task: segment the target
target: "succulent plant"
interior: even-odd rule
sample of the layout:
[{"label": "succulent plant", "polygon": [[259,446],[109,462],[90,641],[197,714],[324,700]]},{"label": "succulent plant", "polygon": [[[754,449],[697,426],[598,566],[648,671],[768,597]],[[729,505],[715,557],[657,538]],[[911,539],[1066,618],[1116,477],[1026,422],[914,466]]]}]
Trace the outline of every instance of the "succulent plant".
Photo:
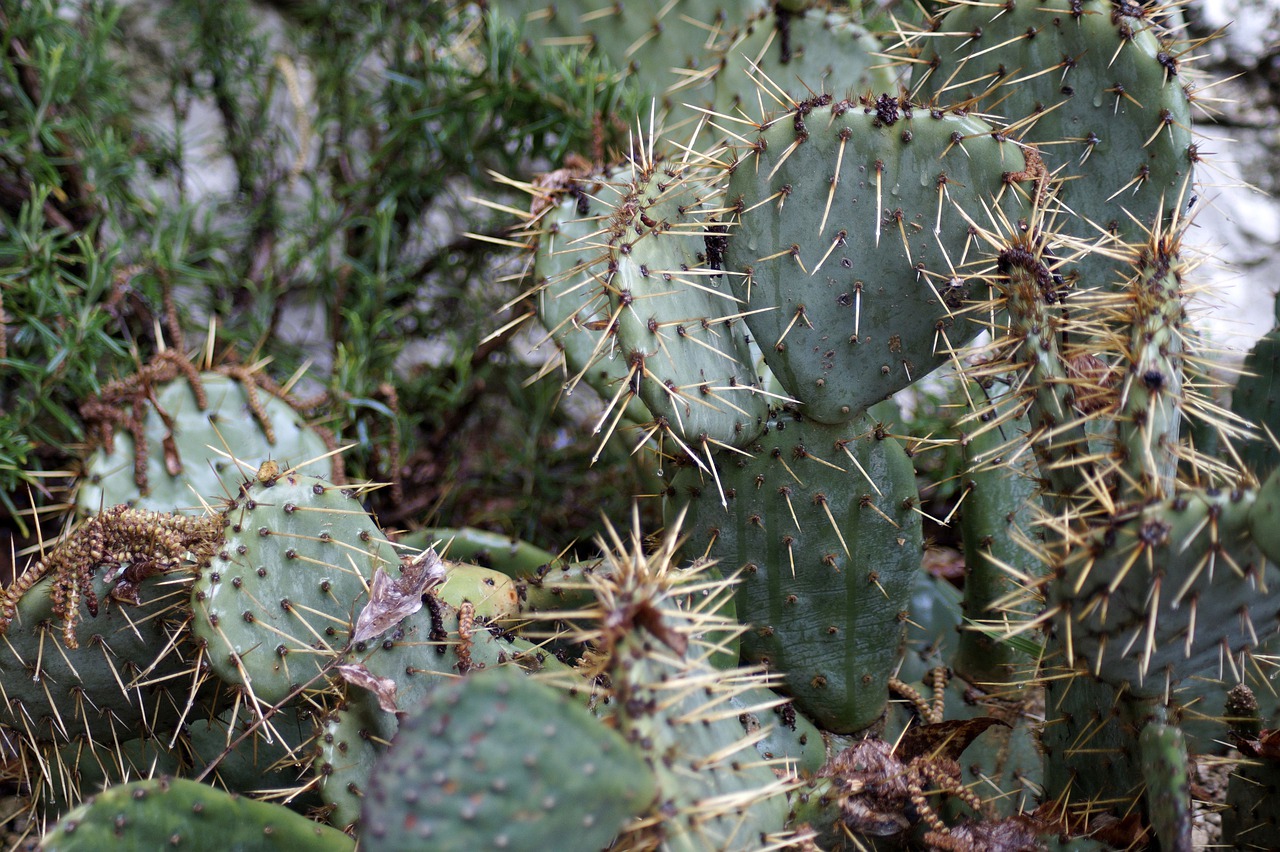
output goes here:
[{"label": "succulent plant", "polygon": [[354,849],[354,840],[336,830],[310,820],[282,806],[240,797],[189,780],[162,778],[109,787],[66,815],[42,840],[40,848],[49,852],[117,848],[163,848],[169,846],[196,848],[239,848],[269,850],[311,849],[338,852]]},{"label": "succulent plant", "polygon": [[605,848],[626,823],[649,808],[657,792],[653,774],[622,736],[567,696],[508,666],[477,673],[434,690],[403,722],[389,748],[372,771],[362,815],[362,847],[374,850],[407,850],[411,849],[470,850],[481,848],[546,848],[568,844],[584,849]]},{"label": "succulent plant", "polygon": [[101,423],[102,446],[89,456],[76,498],[80,514],[89,515],[120,503],[157,511],[183,510],[199,515],[205,507],[233,497],[241,480],[254,471],[260,460],[273,457],[285,467],[296,464],[302,473],[329,474],[331,465],[325,458],[330,447],[325,435],[309,427],[285,396],[269,392],[273,385],[266,377],[243,369],[199,372],[185,360],[186,370],[166,381],[144,370],[85,406]]},{"label": "succulent plant", "polygon": [[[517,230],[530,247],[531,297],[567,390],[589,385],[603,400],[595,431],[659,459],[666,528],[657,538],[612,530],[595,557],[577,561],[472,530],[428,529],[420,542],[485,567],[398,554],[360,503],[361,492],[269,463],[224,485],[225,499],[193,518],[123,506],[95,515],[0,596],[0,612],[15,659],[5,694],[26,761],[51,760],[57,771],[28,773],[58,807],[135,772],[173,771],[240,789],[268,776],[297,808],[313,806],[371,848],[545,847],[568,837],[611,849],[922,848],[929,849],[1190,848],[1191,760],[1230,724],[1244,757],[1229,795],[1228,843],[1274,847],[1275,736],[1244,685],[1279,640],[1280,484],[1271,443],[1246,441],[1276,428],[1267,383],[1274,332],[1254,350],[1229,414],[1203,394],[1203,348],[1185,307],[1195,269],[1182,245],[1197,149],[1191,131],[1189,69],[1175,38],[1178,10],[1114,0],[943,2],[917,26],[901,25],[881,58],[855,12],[821,3],[727,4],[692,2],[507,4],[532,52],[585,44],[661,101],[617,164],[577,159],[528,185],[533,207]],[[202,414],[197,387],[236,387],[164,362],[110,399],[136,406],[104,418],[184,465]],[[958,529],[966,560],[962,591],[921,571],[922,505],[913,458],[937,439],[963,445]],[[123,837],[138,819],[183,838],[208,788],[158,780],[107,791],[48,839]],[[945,365],[964,403],[945,438],[895,436],[895,411],[872,407]],[[278,818],[290,838],[318,829],[259,808],[238,818],[237,837]],[[1246,453],[1219,455],[1187,437],[1191,423]],[[144,431],[138,390],[168,381]],[[229,799],[208,798],[207,817],[239,813]],[[115,673],[79,664],[108,649]]]},{"label": "succulent plant", "polygon": [[296,689],[308,687],[343,646],[377,567],[399,566],[399,556],[351,492],[326,481],[266,466],[240,488],[238,495],[221,515],[227,527],[224,541],[192,587],[193,635],[207,646],[209,665],[224,682],[243,686],[254,702],[264,707],[286,700]]},{"label": "succulent plant", "polygon": [[883,713],[888,697],[888,682],[908,615],[908,599],[921,553],[920,518],[912,509],[915,494],[914,471],[902,448],[870,418],[841,426],[825,426],[788,409],[776,412],[748,456],[733,454],[722,460],[714,477],[689,464],[672,478],[669,519],[687,509],[688,551],[713,558],[739,582],[734,592],[738,619],[751,626],[743,635],[744,659],[780,672],[799,709],[828,730],[847,734],[867,727]]}]

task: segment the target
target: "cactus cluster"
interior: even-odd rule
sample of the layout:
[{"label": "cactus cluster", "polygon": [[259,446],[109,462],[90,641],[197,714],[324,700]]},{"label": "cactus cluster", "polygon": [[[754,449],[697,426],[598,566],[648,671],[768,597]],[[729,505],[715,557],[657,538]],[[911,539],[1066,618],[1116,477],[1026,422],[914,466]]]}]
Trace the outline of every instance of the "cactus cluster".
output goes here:
[{"label": "cactus cluster", "polygon": [[[918,688],[896,676],[900,636],[932,591],[917,592],[919,507],[909,461],[894,465],[893,415],[868,408],[947,363],[958,376],[970,411],[956,418],[968,465],[959,512],[967,560],[963,607],[948,617],[963,635],[942,644],[959,677],[944,685],[905,665],[939,692],[934,714],[912,714],[931,725],[965,716],[965,703],[1013,725],[1014,737],[978,736],[969,760],[988,766],[986,740],[1042,744],[1045,760],[1019,758],[1040,794],[1039,830],[1102,837],[1109,822],[1140,814],[1136,833],[1178,848],[1189,835],[1185,739],[1176,722],[1220,718],[1225,687],[1249,674],[1280,624],[1270,595],[1275,569],[1265,443],[1249,432],[1268,424],[1266,338],[1249,359],[1232,415],[1209,398],[1199,340],[1185,312],[1195,265],[1182,245],[1199,151],[1190,123],[1196,88],[1177,10],[1136,3],[944,3],[915,26],[900,24],[884,53],[899,61],[896,85],[865,89],[866,81],[797,63],[795,81],[757,62],[749,72],[758,94],[707,110],[690,98],[701,134],[668,147],[660,194],[646,188],[664,158],[649,140],[620,173],[581,172],[566,187],[540,186],[528,224],[542,318],[565,351],[589,339],[591,359],[569,369],[592,379],[609,406],[608,435],[625,415],[636,447],[652,442],[667,479],[667,519],[686,513],[687,560],[715,560],[735,578],[744,660],[775,667],[796,707],[831,733],[875,734],[885,724],[889,695],[923,707]],[[727,292],[757,360],[736,362],[734,405],[747,412],[751,393],[768,400],[769,414],[753,424],[733,420],[731,437],[702,424],[679,429],[633,378],[660,345],[629,333],[620,319],[634,307],[616,254],[550,266],[573,241],[590,246],[611,221],[636,234],[689,232],[688,206],[673,215],[659,201],[695,189],[706,247],[663,294],[675,305],[681,292]],[[773,14],[721,22],[720,33],[764,30],[785,46],[798,23],[833,13],[780,4]],[[547,303],[589,290],[603,308],[566,324]],[[707,314],[663,313],[657,301],[640,310],[652,331]],[[1248,455],[1217,458],[1194,431],[1248,447]],[[993,768],[993,802],[1016,795]],[[693,120],[668,102],[666,120],[675,128]],[[598,188],[621,183],[616,207]]]},{"label": "cactus cluster", "polygon": [[[877,42],[850,8],[804,3],[493,4],[522,23],[529,51],[588,46],[656,104],[617,163],[572,161],[526,186],[534,198],[516,232],[529,247],[530,297],[565,389],[589,386],[601,397],[596,432],[656,457],[665,530],[653,539],[614,527],[586,561],[468,529],[431,528],[397,544],[361,506],[361,491],[256,457],[252,475],[201,484],[204,513],[183,517],[184,494],[151,512],[126,505],[92,516],[0,597],[15,683],[5,685],[11,717],[50,817],[104,785],[45,837],[50,849],[128,833],[136,823],[181,839],[209,819],[348,849],[351,839],[237,792],[278,799],[378,848],[610,848],[627,850],[1191,848],[1194,764],[1229,740],[1243,757],[1223,803],[1227,846],[1274,847],[1275,702],[1250,691],[1280,632],[1280,489],[1270,377],[1275,331],[1251,353],[1230,410],[1210,397],[1203,350],[1185,309],[1196,266],[1183,243],[1198,151],[1189,120],[1195,93],[1176,8],[1114,0],[947,2]],[[170,470],[219,424],[199,395],[228,384],[167,361],[112,397],[135,406],[115,421]],[[957,444],[964,460],[952,514],[965,552],[963,590],[921,571],[926,515],[913,460],[936,444]],[[944,372],[963,401],[949,435],[901,436],[891,395]],[[298,463],[323,453],[299,427],[288,446],[251,444],[252,452]],[[237,423],[269,434],[293,408]],[[119,492],[93,481],[83,511]]]}]

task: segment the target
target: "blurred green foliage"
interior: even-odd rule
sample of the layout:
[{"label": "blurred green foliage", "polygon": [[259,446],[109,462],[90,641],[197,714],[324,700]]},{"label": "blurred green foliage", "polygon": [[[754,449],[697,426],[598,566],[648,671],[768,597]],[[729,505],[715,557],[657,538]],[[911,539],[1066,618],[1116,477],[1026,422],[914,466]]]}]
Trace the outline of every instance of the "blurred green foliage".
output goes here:
[{"label": "blurred green foliage", "polygon": [[[323,422],[354,447],[346,459],[350,476],[397,483],[371,498],[386,525],[407,526],[426,522],[523,524],[516,532],[552,544],[592,535],[601,505],[565,498],[574,477],[605,478],[621,504],[630,497],[629,481],[585,468],[581,441],[558,434],[582,427],[558,407],[555,387],[523,385],[533,371],[518,333],[490,334],[520,313],[519,254],[470,234],[501,238],[514,217],[468,200],[476,195],[518,207],[528,203],[490,177],[556,167],[568,152],[597,156],[624,143],[626,127],[598,124],[599,114],[638,115],[643,105],[627,100],[611,69],[574,51],[526,55],[511,24],[467,3],[332,3],[175,0],[166,4],[38,1],[7,5],[0,20],[0,302],[4,324],[0,357],[0,499],[5,525],[30,534],[29,509],[60,504],[86,448],[80,404],[169,345],[201,353],[209,327],[215,327],[214,359],[263,364],[281,384],[305,369],[297,393],[327,393]],[[600,463],[625,471],[625,456]]]}]

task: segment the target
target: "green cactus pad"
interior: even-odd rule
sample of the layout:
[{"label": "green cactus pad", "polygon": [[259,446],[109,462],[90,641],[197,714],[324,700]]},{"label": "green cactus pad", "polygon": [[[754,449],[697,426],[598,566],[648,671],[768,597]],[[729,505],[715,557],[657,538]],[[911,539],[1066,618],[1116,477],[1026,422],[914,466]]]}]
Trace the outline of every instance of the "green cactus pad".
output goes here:
[{"label": "green cactus pad", "polygon": [[1078,543],[1056,569],[1048,593],[1057,641],[1097,676],[1138,696],[1157,697],[1189,676],[1217,671],[1223,654],[1235,655],[1276,634],[1280,599],[1262,592],[1280,585],[1280,572],[1252,543],[1247,524],[1255,496],[1251,491],[1196,490],[1150,506]]},{"label": "green cactus pad", "polygon": [[927,111],[892,97],[833,102],[827,94],[807,100],[763,128],[734,166],[726,194],[740,211],[725,256],[726,268],[738,274],[730,282],[748,310],[746,321],[772,372],[812,420],[844,423],[939,366],[977,330],[955,314],[969,295],[969,277],[980,254],[972,226],[990,227],[996,196],[1007,220],[1018,221],[1027,193],[1011,183],[1029,165],[1017,145],[994,138],[991,127],[976,118]]},{"label": "green cactus pad", "polygon": [[711,102],[713,81],[722,64],[721,52],[747,21],[763,18],[769,4],[756,0],[729,3],[722,0],[677,0],[661,3],[615,3],[604,0],[558,0],[554,3],[521,1],[503,3],[509,14],[524,11],[522,26],[526,41],[538,48],[581,46],[607,58],[626,75],[632,85],[658,100],[664,114],[686,103]]},{"label": "green cactus pad", "polygon": [[1181,279],[1188,266],[1180,258],[1179,238],[1158,235],[1133,257],[1132,273],[1127,284],[1126,315],[1121,323],[1128,333],[1122,361],[1127,364],[1127,375],[1119,391],[1120,403],[1116,426],[1126,489],[1134,501],[1173,495],[1179,459],[1178,441],[1185,399],[1183,394],[1185,354],[1183,328],[1186,316],[1184,301],[1188,296]]},{"label": "green cactus pad", "polygon": [[472,527],[455,528],[441,527],[428,527],[400,537],[397,542],[408,547],[423,549],[433,546],[443,558],[472,564],[495,570],[517,579],[537,573],[539,569],[562,561],[556,555],[519,539]]},{"label": "green cactus pad", "polygon": [[492,569],[466,563],[449,561],[445,563],[445,582],[439,593],[440,597],[456,605],[466,602],[472,604],[475,616],[486,622],[512,618],[519,613],[520,607],[516,582],[505,574]]},{"label": "green cactus pad", "polygon": [[968,425],[961,439],[967,469],[962,479],[965,492],[960,508],[960,528],[965,562],[964,613],[968,623],[961,631],[953,664],[958,674],[976,684],[986,684],[989,692],[1002,692],[1025,681],[1032,661],[1008,643],[999,641],[998,636],[1030,618],[1032,591],[1018,592],[1039,577],[1042,566],[1029,545],[1034,517],[1034,499],[1038,488],[1035,479],[1005,465],[1003,454],[1025,437],[1026,421],[1016,417],[998,424],[978,420]]},{"label": "green cactus pad", "polygon": [[1143,777],[1147,786],[1146,797],[1148,813],[1160,849],[1172,852],[1192,852],[1192,812],[1186,739],[1178,727],[1164,724],[1148,724],[1139,735],[1140,754],[1143,762]]},{"label": "green cactus pad", "polygon": [[45,852],[96,852],[107,849],[155,850],[173,848],[206,852],[237,850],[259,852],[309,850],[316,852],[351,852],[356,842],[342,833],[309,820],[283,806],[239,797],[193,781],[163,778],[125,784],[108,789],[66,815],[42,840],[39,848]]},{"label": "green cactus pad", "polygon": [[690,655],[676,660],[665,650],[635,638],[616,649],[612,677],[621,701],[618,722],[624,736],[639,747],[657,777],[659,797],[653,813],[663,818],[659,830],[664,850],[693,850],[767,847],[766,837],[783,834],[787,809],[785,789],[774,772],[778,757],[765,758],[753,746],[760,732],[745,733],[736,713],[723,705],[731,696],[750,692],[761,684],[759,676],[746,670],[731,676]]},{"label": "green cactus pad", "polygon": [[[352,649],[344,662],[361,664],[371,676],[394,683],[394,700],[398,710],[407,712],[420,705],[436,687],[474,670],[513,665],[530,672],[556,668],[558,676],[573,674],[552,657],[524,640],[503,635],[473,622],[467,629],[467,638],[462,636],[458,607],[431,593],[424,608],[369,645]],[[313,769],[320,782],[320,795],[331,810],[329,818],[334,825],[347,827],[359,819],[362,800],[374,765],[399,728],[399,717],[382,706],[374,693],[355,685],[348,685],[344,704],[319,722]],[[576,683],[569,677],[559,677],[568,683]]]},{"label": "green cactus pad", "polygon": [[607,846],[626,822],[644,812],[657,797],[653,775],[624,739],[566,696],[510,668],[481,672],[437,688],[401,725],[393,743],[373,771],[362,814],[362,847],[372,852],[421,849],[469,851],[483,849],[538,850],[557,848],[597,849]]},{"label": "green cactus pad", "polygon": [[1280,451],[1262,427],[1269,430],[1276,439],[1280,439],[1280,382],[1276,381],[1280,373],[1280,295],[1277,299],[1277,325],[1260,339],[1249,352],[1242,366],[1242,373],[1232,394],[1232,411],[1259,427],[1262,434],[1258,440],[1247,442],[1239,450],[1241,461],[1261,480],[1280,464]]},{"label": "green cactus pad", "polygon": [[46,815],[61,815],[84,799],[114,785],[154,777],[183,774],[186,768],[181,747],[170,748],[170,734],[159,736],[147,736],[121,741],[96,741],[85,736],[79,736],[57,749],[46,746],[39,747],[43,770],[38,799]]},{"label": "green cactus pad", "polygon": [[[186,577],[155,575],[136,586],[138,605],[112,599],[113,583],[106,583],[101,569],[90,585],[99,603],[98,616],[78,619],[73,631],[79,648],[67,648],[53,606],[54,577],[46,577],[29,590],[16,605],[16,619],[0,642],[0,688],[3,698],[0,720],[34,741],[62,742],[82,736],[101,741],[128,740],[144,732],[160,731],[179,717],[185,698],[152,686],[178,676],[191,665],[171,639],[185,621]],[[191,688],[188,679],[179,691]]]},{"label": "green cactus pad", "polygon": [[309,781],[306,770],[310,754],[307,744],[314,733],[313,710],[294,703],[274,714],[265,724],[259,725],[256,716],[244,708],[231,708],[213,717],[190,720],[186,727],[186,745],[191,757],[193,775],[202,773],[216,760],[216,767],[205,777],[205,782],[234,793],[284,795],[286,791],[294,791],[287,801],[296,809],[320,803],[315,791],[301,792]]},{"label": "green cactus pad", "polygon": [[1280,515],[1280,468],[1271,474],[1257,491],[1256,499],[1249,510],[1248,521],[1249,532],[1252,540],[1272,562],[1280,563],[1280,524],[1276,523]]},{"label": "green cactus pad", "polygon": [[853,18],[857,13],[848,8],[835,12],[813,9],[795,14],[770,16],[750,22],[742,37],[727,48],[724,66],[715,79],[715,112],[732,116],[756,114],[761,97],[766,105],[783,96],[798,101],[818,91],[843,96],[898,90],[896,76],[880,56],[881,44]]},{"label": "green cactus pad", "polygon": [[1223,840],[1240,850],[1268,850],[1280,847],[1280,819],[1274,806],[1276,794],[1280,792],[1280,739],[1274,729],[1263,728],[1264,720],[1273,725],[1275,716],[1269,718],[1260,714],[1258,700],[1247,686],[1237,686],[1233,690],[1225,708],[1225,715],[1233,719],[1231,726],[1231,739],[1244,758],[1235,766],[1228,785],[1227,808],[1222,818]]},{"label": "green cactus pad", "polygon": [[[543,320],[562,334],[585,333],[591,343],[590,364],[578,370],[586,378],[596,374],[596,364],[607,359],[618,363],[605,370],[612,384],[595,388],[612,403],[600,426],[617,421],[632,398],[638,397],[651,413],[657,432],[703,451],[710,444],[739,446],[752,439],[768,406],[759,390],[740,305],[718,263],[716,244],[724,240],[714,215],[722,197],[713,170],[643,157],[615,175],[596,195],[605,207],[603,216],[588,210],[590,257],[580,261],[581,248],[571,238],[567,244],[543,237],[537,246],[540,257],[566,251],[573,264],[562,274],[537,273],[546,283],[542,301],[569,299],[570,308],[558,307]],[[583,229],[581,222],[560,225],[571,234]],[[564,315],[580,317],[577,321],[558,320]]]},{"label": "green cactus pad", "polygon": [[568,610],[588,606],[594,597],[586,578],[603,563],[600,559],[571,562],[525,542],[487,531],[471,528],[427,528],[402,537],[398,543],[412,547],[426,547],[435,543],[441,555],[451,559],[460,559],[501,573],[514,580],[519,610],[528,613]]},{"label": "green cactus pad", "polygon": [[[1000,117],[1014,138],[1037,146],[1049,172],[1059,181],[1058,198],[1065,212],[1054,226],[1088,244],[1144,243],[1148,232],[1182,209],[1191,186],[1189,178],[1197,155],[1191,129],[1191,112],[1180,50],[1162,43],[1159,4],[1117,3],[1103,0],[1028,0],[988,5],[950,0],[935,27],[909,49],[915,67],[928,70],[915,94],[941,104],[958,104]],[[1109,287],[1127,275],[1122,263],[1096,252],[1075,261],[1081,287]]]},{"label": "green cactus pad", "polygon": [[[605,180],[582,178],[562,194],[555,207],[538,220],[539,235],[533,270],[537,294],[538,316],[564,360],[565,392],[572,393],[580,380],[609,402],[628,381],[629,364],[613,350],[611,310],[607,287],[582,273],[608,261],[599,235],[612,213],[614,192],[607,190]],[[642,423],[649,419],[648,411],[638,397],[629,396],[622,412],[631,422]],[[612,172],[612,180],[622,181],[631,171],[624,169]]]},{"label": "green cactus pad", "polygon": [[[275,704],[288,698],[295,688],[312,681],[344,646],[354,618],[367,600],[368,583],[378,566],[398,575],[399,557],[353,494],[322,480],[296,474],[255,479],[245,485],[225,514],[227,525],[225,544],[192,586],[193,634],[207,645],[210,667],[226,682],[246,687],[257,702]],[[312,686],[320,690],[327,684],[322,680]]]},{"label": "green cactus pad", "polygon": [[895,440],[881,435],[869,419],[844,426],[824,426],[784,409],[776,414],[748,456],[731,455],[718,461],[716,479],[691,466],[681,470],[673,477],[668,516],[687,503],[688,552],[713,557],[728,575],[738,571],[737,617],[748,628],[742,639],[744,659],[765,665],[784,675],[783,689],[795,699],[797,709],[831,732],[855,732],[877,720],[887,701],[887,680],[895,665],[921,551],[921,519],[912,509],[916,491],[912,464]]},{"label": "green cactus pad", "polygon": [[789,701],[770,689],[759,687],[733,695],[728,703],[741,711],[739,719],[748,735],[765,734],[754,744],[762,758],[776,762],[780,769],[785,767],[805,777],[815,774],[827,760],[827,740],[820,729],[796,710]]},{"label": "green cactus pad", "polygon": [[[251,410],[248,393],[241,381],[214,371],[199,374],[208,405],[201,409],[191,384],[183,377],[156,388],[155,401],[171,420],[167,426],[154,404],[147,407],[144,428],[147,439],[147,493],[140,493],[134,480],[134,441],[127,432],[117,430],[111,451],[98,450],[87,460],[84,479],[75,498],[80,514],[92,514],[106,507],[124,503],[140,508],[161,511],[204,511],[202,498],[210,504],[235,495],[241,481],[265,459],[278,459],[282,467],[309,462],[300,472],[325,475],[329,470],[329,461],[311,461],[327,454],[326,444],[284,400],[263,391],[253,390],[274,432],[272,442]],[[248,464],[248,468],[236,464],[226,454]]]},{"label": "green cactus pad", "polygon": [[1128,813],[1137,808],[1142,791],[1142,762],[1137,741],[1142,728],[1159,721],[1164,712],[1157,699],[1142,699],[1094,678],[1080,670],[1045,667],[1045,724],[1039,741],[1045,757],[1044,800],[1053,805],[1053,811],[1088,820],[1101,812]]}]

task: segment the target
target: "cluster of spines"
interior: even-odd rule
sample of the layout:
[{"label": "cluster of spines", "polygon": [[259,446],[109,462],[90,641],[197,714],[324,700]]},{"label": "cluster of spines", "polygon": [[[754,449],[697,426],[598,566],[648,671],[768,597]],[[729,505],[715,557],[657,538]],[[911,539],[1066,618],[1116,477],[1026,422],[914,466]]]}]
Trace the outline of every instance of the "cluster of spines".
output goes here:
[{"label": "cluster of spines", "polygon": [[665,848],[771,848],[786,844],[786,792],[792,785],[785,770],[788,758],[763,759],[754,747],[768,730],[744,734],[734,699],[770,682],[760,670],[746,668],[727,674],[712,663],[727,630],[737,629],[718,614],[730,583],[694,569],[678,569],[675,564],[680,525],[676,521],[655,548],[647,549],[637,529],[625,540],[611,528],[611,539],[604,545],[610,569],[589,578],[596,593],[598,619],[582,633],[597,649],[595,668],[608,675],[618,728],[656,774],[658,797],[653,808],[628,827],[618,842],[619,848],[647,848],[660,842]]}]

